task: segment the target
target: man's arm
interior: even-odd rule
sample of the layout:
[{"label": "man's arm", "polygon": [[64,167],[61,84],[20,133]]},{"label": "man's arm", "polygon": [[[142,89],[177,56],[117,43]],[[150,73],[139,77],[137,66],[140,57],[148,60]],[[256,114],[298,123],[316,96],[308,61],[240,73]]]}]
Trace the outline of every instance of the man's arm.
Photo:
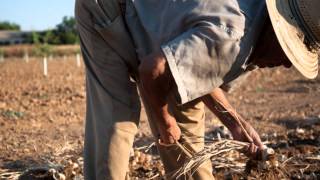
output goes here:
[{"label": "man's arm", "polygon": [[248,155],[255,159],[258,151],[264,149],[264,147],[258,134],[251,125],[242,118],[231,105],[227,99],[223,92],[220,88],[217,88],[209,94],[201,98],[206,105],[220,120],[231,132],[234,139],[237,140],[251,143],[248,149]]},{"label": "man's arm", "polygon": [[[202,76],[202,78],[212,78],[205,92],[201,92],[199,96],[205,95],[209,91],[220,85],[219,83],[228,68],[226,68],[229,64],[223,61],[212,60],[217,58],[224,59],[231,59],[235,57],[228,55],[230,54],[236,54],[238,46],[235,42],[237,42],[240,35],[230,29],[224,30],[207,20],[203,20],[194,25],[194,27],[182,33],[170,41],[163,44],[159,50],[143,58],[139,67],[139,74],[142,86],[151,105],[157,116],[158,130],[159,128],[161,139],[165,142],[172,142],[179,139],[180,135],[180,131],[175,120],[168,111],[167,97],[171,88],[174,83],[177,85],[181,101],[183,103],[190,101],[190,97],[187,97],[187,90],[179,85],[183,84],[186,86],[190,85],[180,82],[182,81],[189,78],[187,77],[180,77],[184,74],[176,74],[175,64],[183,63],[192,69],[195,67],[200,71],[194,75]],[[207,75],[211,75],[215,77],[204,77]],[[208,64],[198,64],[201,62],[204,62]],[[199,91],[204,90],[201,87]],[[193,74],[186,74],[186,76]],[[169,63],[171,69],[169,69]]]},{"label": "man's arm", "polygon": [[[173,55],[175,51],[178,54],[184,54],[178,57],[187,62],[196,62],[196,59],[203,58],[212,58],[210,54],[211,50],[215,48],[214,38],[209,38],[215,36],[214,30],[211,28],[217,28],[208,22],[188,30],[164,45],[162,48],[141,59],[141,63],[139,67],[139,78],[141,82],[145,96],[157,116],[157,124],[161,140],[165,143],[172,143],[180,138],[180,130],[177,125],[175,118],[168,112],[167,98],[170,90],[175,82],[169,68],[168,61],[168,57]],[[182,101],[186,103],[187,99],[182,97]],[[179,47],[178,46],[183,48],[176,49],[173,47]]]},{"label": "man's arm", "polygon": [[160,138],[162,142],[167,144],[171,144],[180,139],[181,132],[177,124],[176,120],[168,111],[168,107],[167,98],[170,91],[172,87],[174,82],[172,77],[164,55],[160,52],[156,52],[142,59],[139,68],[139,76],[142,86],[142,90],[146,98],[146,100],[150,105],[152,109],[155,113],[157,121],[156,122],[159,132]]},{"label": "man's arm", "polygon": [[[176,120],[168,111],[167,97],[173,85],[174,81],[165,58],[162,53],[155,53],[148,56],[143,59],[139,69],[141,82],[143,87],[143,93],[145,94],[148,101],[151,105],[156,114],[157,122],[161,140],[165,143],[173,143],[180,138],[181,131],[177,125]],[[213,92],[201,98],[206,105],[222,122],[229,129],[236,140],[248,142],[252,143],[249,150],[251,156],[255,155],[258,148],[262,149],[263,147],[259,136],[249,123],[246,122],[235,110],[228,101],[220,88],[216,88]]]}]

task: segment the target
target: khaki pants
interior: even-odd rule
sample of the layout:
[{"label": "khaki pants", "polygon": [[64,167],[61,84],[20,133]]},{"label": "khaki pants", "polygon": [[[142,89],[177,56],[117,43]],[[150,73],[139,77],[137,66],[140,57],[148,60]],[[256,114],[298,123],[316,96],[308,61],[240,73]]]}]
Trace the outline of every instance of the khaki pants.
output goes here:
[{"label": "khaki pants", "polygon": [[[95,180],[110,179],[121,180],[125,179],[128,170],[129,154],[136,133],[138,128],[140,112],[140,102],[137,90],[138,82],[137,84],[130,81],[130,75],[136,72],[138,65],[138,61],[135,55],[133,46],[127,33],[120,13],[114,12],[120,7],[115,7],[118,3],[111,0],[103,0],[102,4],[94,0],[77,0],[75,9],[77,24],[81,41],[81,47],[86,67],[86,84],[87,100],[84,153],[84,171],[85,179],[90,180]],[[170,111],[177,120],[183,136],[189,143],[195,140],[189,136],[204,137],[204,107],[203,103],[199,101],[194,101],[178,107],[173,99],[169,101]],[[179,168],[184,163],[185,157],[181,150],[176,147],[165,147],[157,146],[167,174]],[[203,165],[191,177],[181,177],[184,179],[213,179],[211,165],[210,161]],[[156,138],[158,134],[154,121],[153,114],[148,104],[144,103],[154,137]],[[201,138],[199,143],[194,142],[185,145],[192,151],[199,151],[204,147]],[[114,7],[113,8],[111,15],[106,7]],[[180,154],[183,155],[177,160]]]}]

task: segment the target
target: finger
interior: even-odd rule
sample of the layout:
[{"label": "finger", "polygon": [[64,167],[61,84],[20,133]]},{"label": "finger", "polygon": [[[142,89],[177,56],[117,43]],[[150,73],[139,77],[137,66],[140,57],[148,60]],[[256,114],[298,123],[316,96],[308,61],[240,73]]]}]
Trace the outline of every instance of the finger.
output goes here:
[{"label": "finger", "polygon": [[255,154],[255,150],[256,146],[252,143],[250,145],[250,152],[249,150],[251,157]]},{"label": "finger", "polygon": [[251,153],[252,143],[251,143],[246,147],[245,154],[246,156],[251,157]]},{"label": "finger", "polygon": [[168,144],[170,144],[168,140],[167,139],[169,138],[162,137],[159,133],[158,135],[158,144],[164,146]]},{"label": "finger", "polygon": [[256,145],[252,145],[254,146],[252,153],[254,159],[256,159],[258,150],[258,147]]},{"label": "finger", "polygon": [[170,136],[169,135],[168,140],[170,144],[174,144],[176,141],[174,137],[172,136]]},{"label": "finger", "polygon": [[174,136],[176,137],[171,136],[174,142],[174,143],[179,140],[180,140],[180,136]]},{"label": "finger", "polygon": [[176,140],[174,141],[176,141],[180,140],[181,136],[178,134],[177,134],[174,139]]},{"label": "finger", "polygon": [[250,145],[249,153],[252,154],[254,151],[254,146],[252,142]]},{"label": "finger", "polygon": [[254,142],[255,146],[256,146],[260,149],[264,149],[265,147],[264,143],[263,145],[262,143],[259,137],[259,139],[255,139],[254,137]]},{"label": "finger", "polygon": [[252,159],[256,159],[257,155],[257,151],[258,147],[253,143],[251,143],[248,148],[247,155],[248,157]]},{"label": "finger", "polygon": [[173,145],[174,144],[167,143],[160,139],[159,138],[157,143],[161,146],[168,147]]},{"label": "finger", "polygon": [[263,145],[259,135],[257,133],[253,133],[251,136],[253,140],[253,143],[260,148],[261,147],[265,146]]},{"label": "finger", "polygon": [[177,141],[172,137],[174,136],[166,136],[164,137],[158,136],[159,138],[158,137],[159,141],[158,139],[158,144],[164,146],[169,146],[175,143]]}]

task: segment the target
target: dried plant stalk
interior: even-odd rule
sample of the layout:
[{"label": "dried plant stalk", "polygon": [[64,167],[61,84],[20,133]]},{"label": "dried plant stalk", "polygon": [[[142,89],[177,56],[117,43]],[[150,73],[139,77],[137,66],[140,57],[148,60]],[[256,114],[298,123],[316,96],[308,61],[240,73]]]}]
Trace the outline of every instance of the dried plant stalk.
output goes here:
[{"label": "dried plant stalk", "polygon": [[[214,159],[214,163],[216,168],[229,168],[233,170],[234,171],[239,171],[237,172],[244,170],[245,166],[245,163],[234,162],[232,158],[231,159],[226,156],[224,156],[233,151],[239,151],[241,152],[250,144],[233,140],[229,140],[225,139],[226,140],[215,141],[211,144],[210,145],[206,145],[204,149],[198,153],[194,153],[185,164],[172,175],[174,177],[178,178],[185,174],[189,173],[193,174],[203,163],[211,159]],[[262,152],[261,156],[263,156],[260,158],[266,158],[263,160],[266,160],[271,157],[274,153],[275,152],[271,149],[267,149]]]},{"label": "dried plant stalk", "polygon": [[0,179],[18,179],[21,174],[21,172],[12,172],[4,170],[0,170]]}]

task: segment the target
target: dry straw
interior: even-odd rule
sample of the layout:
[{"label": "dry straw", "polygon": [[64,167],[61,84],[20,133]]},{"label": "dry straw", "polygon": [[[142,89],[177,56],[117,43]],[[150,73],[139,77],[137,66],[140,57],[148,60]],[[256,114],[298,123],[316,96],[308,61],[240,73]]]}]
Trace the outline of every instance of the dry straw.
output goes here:
[{"label": "dry straw", "polygon": [[[245,167],[245,163],[235,162],[233,157],[230,157],[230,154],[235,151],[239,151],[242,152],[248,147],[249,143],[246,143],[233,140],[228,140],[227,139],[223,140],[213,141],[210,145],[206,145],[202,151],[195,153],[185,162],[183,166],[170,176],[178,178],[184,175],[188,174],[192,174],[204,163],[212,159],[213,159],[214,167],[217,168],[228,168],[233,171],[238,172],[243,171]],[[274,152],[272,149],[267,149],[261,152],[261,158],[265,160],[270,159]],[[178,147],[183,148],[183,152],[187,151],[184,146],[180,144]]]}]

